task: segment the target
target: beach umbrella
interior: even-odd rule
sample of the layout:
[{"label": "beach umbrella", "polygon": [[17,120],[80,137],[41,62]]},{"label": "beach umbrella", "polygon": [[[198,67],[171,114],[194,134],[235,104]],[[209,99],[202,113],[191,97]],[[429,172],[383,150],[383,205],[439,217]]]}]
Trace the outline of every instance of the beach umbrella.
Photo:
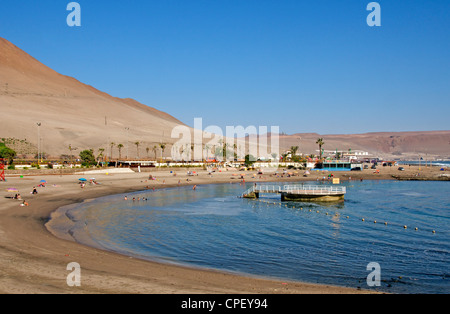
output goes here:
[{"label": "beach umbrella", "polygon": [[40,183],[47,183],[47,181],[45,180],[41,180]]},{"label": "beach umbrella", "polygon": [[80,178],[79,181],[80,181],[84,182],[88,180],[84,178]]}]

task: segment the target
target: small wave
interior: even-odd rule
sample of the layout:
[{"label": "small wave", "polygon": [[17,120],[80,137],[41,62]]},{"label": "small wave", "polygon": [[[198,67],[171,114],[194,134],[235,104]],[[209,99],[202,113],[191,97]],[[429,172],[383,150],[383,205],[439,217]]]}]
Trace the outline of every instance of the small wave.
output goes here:
[{"label": "small wave", "polygon": [[400,193],[400,195],[406,196],[421,197],[425,196],[424,194],[417,192],[403,192],[405,193]]}]

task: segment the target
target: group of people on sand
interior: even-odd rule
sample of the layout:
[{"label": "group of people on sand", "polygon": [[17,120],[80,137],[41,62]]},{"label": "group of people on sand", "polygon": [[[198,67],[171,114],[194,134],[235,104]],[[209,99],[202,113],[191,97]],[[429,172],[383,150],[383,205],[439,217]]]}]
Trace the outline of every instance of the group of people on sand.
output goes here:
[{"label": "group of people on sand", "polygon": [[[142,201],[140,200],[144,201],[148,201],[148,198],[146,197],[141,197],[143,198],[139,197],[133,197],[132,200],[133,202],[138,201]],[[125,202],[126,200],[127,202],[128,198],[126,195],[124,198]]]},{"label": "group of people on sand", "polygon": [[22,199],[21,195],[19,193],[17,194],[13,197],[13,199],[18,200],[24,201],[19,205],[23,207],[25,206],[29,206],[29,203]]},{"label": "group of people on sand", "polygon": [[[23,202],[19,205],[22,207],[30,206],[29,205],[29,203],[25,200],[22,197],[20,193],[17,193],[13,198],[13,199],[22,201]],[[37,187],[35,185],[30,193],[30,194],[35,195],[39,194],[38,193]],[[39,187],[45,187],[45,184],[42,183],[37,186]]]},{"label": "group of people on sand", "polygon": [[[16,195],[12,197],[12,199],[21,201],[23,202],[19,205],[22,207],[29,206],[29,204],[26,200],[25,201],[22,197],[20,193],[16,193],[18,194],[14,194]],[[37,194],[37,192],[36,187],[34,187],[32,192],[29,194]]]}]

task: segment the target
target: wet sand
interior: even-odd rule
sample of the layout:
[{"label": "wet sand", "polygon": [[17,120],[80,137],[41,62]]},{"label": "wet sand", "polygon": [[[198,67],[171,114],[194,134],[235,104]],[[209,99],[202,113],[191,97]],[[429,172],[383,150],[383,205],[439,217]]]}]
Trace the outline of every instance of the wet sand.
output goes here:
[{"label": "wet sand", "polygon": [[[90,293],[113,294],[125,293],[164,294],[243,294],[358,293],[371,292],[357,289],[295,282],[278,281],[232,274],[224,272],[164,264],[146,261],[81,245],[72,241],[55,237],[45,226],[53,212],[62,206],[82,202],[86,200],[109,195],[139,191],[148,188],[161,188],[177,186],[179,181],[184,185],[197,185],[200,189],[202,184],[221,183],[230,183],[239,184],[239,171],[226,171],[209,176],[206,171],[199,170],[199,176],[186,176],[186,170],[175,170],[179,175],[173,176],[168,169],[151,172],[159,180],[147,180],[149,173],[109,174],[97,174],[93,175],[101,185],[88,185],[82,190],[77,179],[83,177],[90,178],[89,174],[83,175],[46,175],[17,177],[7,176],[8,181],[0,183],[0,262],[0,293],[17,293],[21,294],[38,293]],[[246,172],[246,182],[315,180],[324,178],[325,173],[313,173],[307,178],[300,176],[287,178],[264,175],[251,178],[256,172]],[[392,173],[397,173],[396,169],[382,169],[380,174],[374,174],[368,170],[356,173],[334,173],[345,181],[350,175],[353,180],[361,178],[367,179],[391,179]],[[71,272],[65,269],[70,262],[80,263],[81,269],[81,287],[71,287],[67,285],[66,278]],[[13,195],[5,190],[11,187],[18,188],[23,198],[30,204],[26,207],[20,207],[21,201],[5,198]],[[29,194],[42,178],[48,182],[45,188],[38,188],[38,195]],[[407,172],[413,173],[417,169],[405,167]],[[434,173],[439,171],[434,169],[429,171]],[[185,182],[188,177],[191,181]]]}]

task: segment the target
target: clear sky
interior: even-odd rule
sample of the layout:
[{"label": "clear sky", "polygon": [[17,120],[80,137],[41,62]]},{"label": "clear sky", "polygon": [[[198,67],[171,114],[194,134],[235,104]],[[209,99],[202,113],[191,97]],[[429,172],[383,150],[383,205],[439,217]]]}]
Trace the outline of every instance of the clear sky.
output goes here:
[{"label": "clear sky", "polygon": [[369,27],[366,21],[368,0],[134,0],[126,1],[80,0],[82,27],[69,27],[66,22],[68,0],[2,0],[0,4],[0,35],[60,73],[74,77],[116,97],[129,97],[166,112],[192,126],[194,117],[203,117],[204,128],[209,125],[278,126],[286,133],[313,132],[324,134],[360,133],[379,131],[449,130],[450,104],[450,0],[391,0],[377,1],[381,7],[381,27]]}]

